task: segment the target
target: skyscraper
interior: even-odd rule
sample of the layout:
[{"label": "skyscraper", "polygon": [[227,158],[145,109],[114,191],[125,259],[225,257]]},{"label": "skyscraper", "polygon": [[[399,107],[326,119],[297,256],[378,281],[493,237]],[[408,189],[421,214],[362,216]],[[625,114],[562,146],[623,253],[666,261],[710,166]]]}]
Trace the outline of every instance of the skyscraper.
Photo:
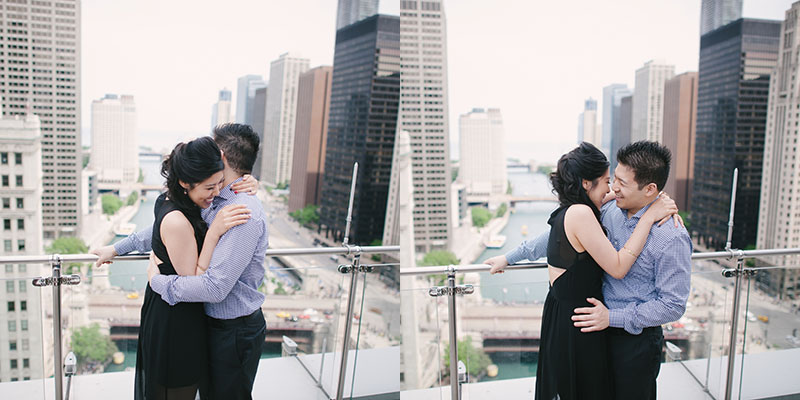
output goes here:
[{"label": "skyscraper", "polygon": [[253,102],[255,95],[255,91],[259,88],[266,86],[266,82],[263,81],[263,77],[259,75],[251,75],[253,74],[240,77],[237,81],[236,109],[235,116],[235,122],[245,124],[252,125]]},{"label": "skyscraper", "polygon": [[[800,164],[796,160],[800,154],[797,150],[798,129],[797,124],[797,111],[800,106],[800,99],[792,94],[800,91],[800,85],[794,77],[800,72],[797,63],[793,62],[793,51],[800,43],[797,27],[800,22],[800,3],[795,2],[786,13],[782,28],[777,65],[772,74],[769,94],[763,165],[763,174],[758,221],[757,248],[800,248],[800,212],[800,198],[796,197],[800,190],[800,183],[797,179],[800,174]],[[778,269],[760,272],[756,277],[772,294],[797,298],[800,294],[800,271],[791,269]],[[777,256],[766,259],[770,265],[797,265],[800,257],[796,256]]]},{"label": "skyscraper", "polygon": [[631,142],[632,119],[633,107],[633,95],[621,97],[620,101],[619,112],[615,114],[613,123],[615,127],[612,134],[612,142],[610,158],[610,172],[612,176],[617,165],[616,155],[618,150]]},{"label": "skyscraper", "polygon": [[492,197],[505,194],[508,183],[506,165],[504,131],[502,117],[500,109],[474,109],[469,113],[460,115],[459,126],[460,163],[458,180],[466,185],[466,190],[469,202],[491,202]]},{"label": "skyscraper", "polygon": [[578,143],[585,141],[593,144],[599,148],[601,147],[601,132],[597,132],[597,101],[589,97],[585,102],[584,110],[579,114],[578,139]]},{"label": "skyscraper", "polygon": [[694,178],[691,201],[692,211],[691,229],[702,243],[713,248],[722,248],[726,243],[733,169],[739,167],[732,245],[737,249],[756,244],[757,225],[761,184],[770,75],[777,62],[781,23],[777,21],[740,19],[702,36],[700,45]]},{"label": "skyscraper", "polygon": [[81,26],[80,22],[81,4],[78,0],[45,1],[34,6],[4,2],[3,18],[0,22],[4,32],[0,41],[4,48],[0,55],[0,61],[5,67],[3,85],[2,107],[6,116],[24,116],[28,108],[40,117],[42,140],[42,210],[43,236],[46,241],[63,235],[72,236],[77,235],[80,226],[81,182],[80,175],[82,166],[80,129],[81,123]]},{"label": "skyscraper", "polygon": [[[413,161],[415,245],[419,252],[449,249],[451,237],[451,213],[447,211],[451,200],[450,185],[451,179],[449,148],[448,70],[447,57],[446,18],[442,1],[405,0],[400,2],[400,21],[404,31],[400,40],[402,59],[401,105],[398,119],[399,129],[409,132],[413,154]],[[384,243],[398,243],[397,202],[388,203]],[[397,193],[397,174],[393,169],[391,193]]]},{"label": "skyscraper", "polygon": [[[37,255],[43,253],[42,234],[42,137],[39,117],[32,114],[26,116],[4,117],[0,121],[0,192],[2,229],[0,233],[4,255]],[[0,320],[3,324],[0,334],[0,364],[0,382],[19,381],[45,377],[52,373],[52,361],[48,364],[49,372],[45,372],[42,324],[45,320],[46,311],[43,307],[52,312],[52,304],[42,300],[40,289],[31,286],[29,277],[44,275],[48,268],[37,264],[5,264],[0,270],[0,279],[5,287],[0,290]]]},{"label": "skyscraper", "polygon": [[674,76],[674,66],[666,64],[664,60],[651,60],[636,71],[635,85],[633,97],[633,107],[631,141],[647,140],[661,142],[663,127],[663,105],[664,83]]},{"label": "skyscraper", "polygon": [[711,31],[741,18],[742,14],[743,0],[702,0],[701,11],[700,32],[701,36]]},{"label": "skyscraper", "polygon": [[339,0],[338,2],[336,30],[338,30],[369,17],[378,13],[379,7],[379,0]]},{"label": "skyscraper", "polygon": [[663,127],[663,145],[670,149],[672,156],[672,164],[665,190],[675,201],[679,209],[690,212],[690,200],[694,174],[694,158],[697,103],[697,72],[685,72],[667,81],[665,85]]},{"label": "skyscraper", "polygon": [[264,132],[264,139],[262,145],[262,164],[261,181],[274,186],[280,183],[288,183],[291,172],[296,120],[297,95],[299,76],[309,69],[309,60],[290,53],[285,53],[271,63],[268,96],[266,104]]},{"label": "skyscraper", "polygon": [[627,85],[621,84],[612,84],[603,88],[602,119],[602,144],[601,149],[611,158],[612,139],[616,128],[615,121],[618,117],[621,98],[627,96],[631,95],[632,92],[628,89]]},{"label": "skyscraper", "polygon": [[288,207],[289,213],[311,204],[319,204],[324,168],[331,89],[332,66],[320,66],[306,72],[300,76],[298,86],[297,119],[295,133],[295,141]]},{"label": "skyscraper", "polygon": [[376,15],[338,30],[336,36],[327,143],[320,214],[320,224],[337,240],[344,238],[353,164],[357,160],[359,167],[350,237],[353,243],[366,243],[382,239],[397,123],[397,116],[400,92],[400,24],[397,16]]},{"label": "skyscraper", "polygon": [[262,169],[262,162],[261,160],[263,156],[265,120],[266,106],[268,91],[268,87],[264,85],[264,87],[256,89],[252,104],[252,126],[255,132],[259,135],[260,143],[260,149],[253,167],[252,173],[255,178],[260,180]]},{"label": "skyscraper", "polygon": [[231,112],[231,92],[227,89],[222,89],[219,93],[218,100],[212,107],[211,128],[210,133],[218,125],[233,122],[233,115]]},{"label": "skyscraper", "polygon": [[89,168],[98,172],[98,183],[102,189],[119,190],[122,195],[133,190],[139,176],[139,169],[136,116],[136,108],[133,96],[127,95],[118,96],[113,94],[108,94],[103,98],[92,102],[92,117],[91,134],[92,142]]}]

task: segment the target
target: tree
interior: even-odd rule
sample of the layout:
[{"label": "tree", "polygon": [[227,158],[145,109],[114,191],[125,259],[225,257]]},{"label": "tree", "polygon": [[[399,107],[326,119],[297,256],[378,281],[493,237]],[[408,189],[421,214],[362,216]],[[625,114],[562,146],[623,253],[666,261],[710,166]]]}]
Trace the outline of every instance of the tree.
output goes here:
[{"label": "tree", "polygon": [[[88,248],[81,238],[74,237],[60,237],[52,242],[52,244],[45,249],[50,254],[85,254],[88,252]],[[76,268],[79,273],[81,266],[84,264],[73,262],[68,264],[64,270],[66,274],[72,274]]]},{"label": "tree", "polygon": [[135,203],[138,199],[138,193],[135,191],[134,191],[127,197],[126,201],[126,205],[129,206],[131,206],[135,204]]},{"label": "tree", "polygon": [[481,207],[474,207],[471,209],[472,219],[473,225],[480,228],[484,226],[491,220],[492,216],[488,209]]},{"label": "tree", "polygon": [[85,369],[94,363],[101,363],[105,362],[118,350],[116,345],[112,342],[109,336],[103,335],[100,331],[100,327],[96,322],[88,326],[84,326],[73,329],[71,340],[71,347],[77,358],[79,368]]},{"label": "tree", "polygon": [[[382,240],[378,239],[373,239],[369,244],[369,246],[382,246]],[[370,258],[374,261],[381,261],[381,256],[378,254],[372,254]]]},{"label": "tree", "polygon": [[311,226],[317,224],[319,220],[318,206],[311,204],[307,204],[303,209],[295,210],[289,214],[292,218],[299,222],[302,225],[307,226]]},{"label": "tree", "polygon": [[425,254],[419,266],[437,266],[458,265],[459,261],[455,254],[449,251],[445,250],[435,250]]},{"label": "tree", "polygon": [[679,211],[678,213],[683,220],[684,221],[684,225],[688,232],[689,230],[690,232],[691,214],[686,211]]},{"label": "tree", "polygon": [[496,213],[496,217],[500,218],[500,217],[504,216],[508,208],[508,206],[506,203],[502,203],[498,208]]},{"label": "tree", "polygon": [[513,191],[513,187],[511,182],[512,181],[508,180],[508,184],[506,194],[511,195]]},{"label": "tree", "polygon": [[[491,364],[491,360],[487,354],[482,350],[473,345],[471,336],[468,336],[457,342],[458,357],[465,365],[469,374],[475,376],[479,375],[482,372]],[[446,371],[449,371],[450,366],[449,349],[450,344],[448,343],[445,347],[445,365]]]},{"label": "tree", "polygon": [[554,169],[553,166],[547,165],[539,165],[536,172],[539,173],[546,175],[548,175],[553,172]]},{"label": "tree", "polygon": [[276,189],[281,190],[287,189],[288,187],[288,183],[286,182],[281,182],[276,185]]},{"label": "tree", "polygon": [[110,194],[105,194],[101,197],[102,209],[104,214],[109,215],[113,215],[121,208],[123,203],[116,195]]}]

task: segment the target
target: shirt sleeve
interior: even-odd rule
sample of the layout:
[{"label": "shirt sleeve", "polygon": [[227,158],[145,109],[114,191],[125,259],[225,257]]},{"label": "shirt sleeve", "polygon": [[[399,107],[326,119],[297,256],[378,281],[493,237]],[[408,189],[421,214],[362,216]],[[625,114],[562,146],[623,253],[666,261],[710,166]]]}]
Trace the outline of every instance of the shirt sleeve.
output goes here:
[{"label": "shirt sleeve", "polygon": [[208,270],[200,276],[155,275],[150,282],[151,288],[162,297],[162,299],[171,305],[181,302],[196,302],[219,303],[225,299],[251,261],[258,244],[257,238],[267,234],[265,225],[263,221],[251,220],[246,223],[232,228],[221,237],[214,250]]},{"label": "shirt sleeve", "polygon": [[656,296],[652,300],[638,304],[632,303],[622,309],[615,309],[609,310],[609,323],[611,327],[623,328],[631,334],[640,334],[645,327],[659,326],[677,320],[684,314],[690,290],[692,246],[688,235],[680,235],[667,244],[661,258],[656,262],[655,281]]},{"label": "shirt sleeve", "polygon": [[151,243],[153,226],[152,225],[143,230],[132,234],[113,245],[115,250],[118,255],[121,255],[136,251],[143,253],[151,251],[152,249]]},{"label": "shirt sleeve", "polygon": [[514,264],[526,259],[532,261],[547,256],[547,248],[549,239],[550,229],[548,224],[548,228],[538,236],[531,240],[525,241],[516,248],[505,254],[507,260],[509,264]]}]

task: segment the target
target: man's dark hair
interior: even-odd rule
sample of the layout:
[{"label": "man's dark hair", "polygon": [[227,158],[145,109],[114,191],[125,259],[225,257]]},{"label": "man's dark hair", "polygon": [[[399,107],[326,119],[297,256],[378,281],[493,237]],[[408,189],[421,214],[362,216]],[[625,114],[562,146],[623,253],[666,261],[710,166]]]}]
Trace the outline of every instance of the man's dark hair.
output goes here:
[{"label": "man's dark hair", "polygon": [[659,191],[663,190],[668,178],[671,161],[671,153],[669,149],[659,143],[650,141],[639,141],[627,145],[619,149],[617,156],[618,163],[626,166],[632,169],[634,173],[634,177],[640,190],[649,183],[655,183]]},{"label": "man's dark hair", "polygon": [[238,173],[243,174],[248,174],[252,172],[252,169],[258,154],[260,141],[259,137],[250,125],[231,123],[226,123],[215,127],[213,133],[214,140],[219,147],[224,153],[230,167]]}]

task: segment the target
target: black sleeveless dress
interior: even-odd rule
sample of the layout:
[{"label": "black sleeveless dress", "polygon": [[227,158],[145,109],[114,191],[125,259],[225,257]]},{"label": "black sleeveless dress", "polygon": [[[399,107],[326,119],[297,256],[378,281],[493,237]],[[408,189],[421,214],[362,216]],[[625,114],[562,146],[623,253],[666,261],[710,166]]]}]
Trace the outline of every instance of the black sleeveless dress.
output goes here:
[{"label": "black sleeveless dress", "polygon": [[571,318],[575,308],[593,306],[585,300],[590,297],[603,301],[602,290],[603,271],[587,252],[578,253],[569,242],[564,230],[564,217],[568,207],[561,207],[553,212],[548,222],[551,226],[547,252],[548,264],[566,270],[550,287],[543,310],[535,398],[539,400],[604,399],[613,399],[613,385],[608,362],[606,331],[583,333],[573,325]]},{"label": "black sleeveless dress", "polygon": [[[206,317],[203,303],[181,303],[171,306],[147,285],[142,309],[137,354],[135,380],[135,400],[146,400],[176,397],[170,393],[186,393],[195,385],[203,396],[207,390],[208,378],[208,359]],[[152,238],[152,250],[162,262],[158,267],[162,275],[177,275],[160,234],[160,226],[164,216],[178,208],[163,194],[157,199],[154,210],[155,216]],[[199,253],[206,233],[195,228],[195,237]],[[194,226],[204,226],[198,212],[194,216],[183,213]]]}]

